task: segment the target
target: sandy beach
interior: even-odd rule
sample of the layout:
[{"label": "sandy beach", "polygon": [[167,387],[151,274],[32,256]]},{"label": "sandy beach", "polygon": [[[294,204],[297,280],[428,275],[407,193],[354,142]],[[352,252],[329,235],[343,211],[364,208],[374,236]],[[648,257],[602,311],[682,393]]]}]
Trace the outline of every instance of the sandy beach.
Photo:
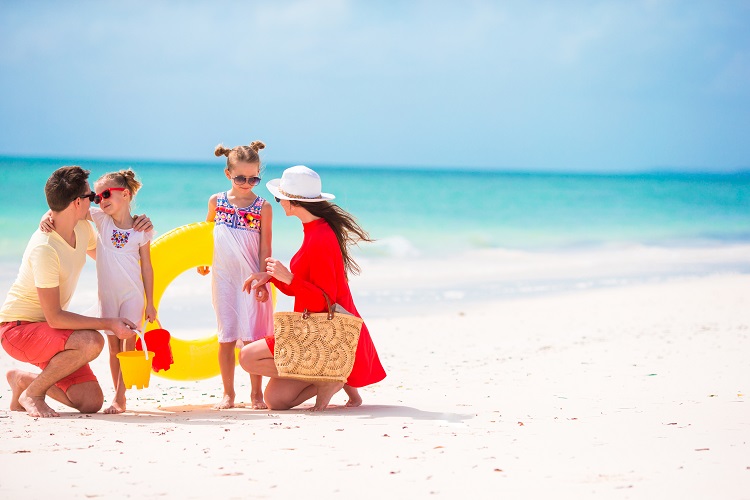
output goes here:
[{"label": "sandy beach", "polygon": [[[128,391],[128,412],[119,416],[63,412],[59,419],[35,419],[7,409],[11,394],[5,383],[0,390],[0,497],[9,498],[173,497],[178,498],[288,498],[295,495],[344,498],[410,498],[474,496],[484,498],[750,498],[750,416],[747,405],[750,389],[750,276],[738,272],[633,284],[423,308],[412,314],[379,315],[367,322],[388,374],[385,382],[363,389],[364,406],[346,409],[344,392],[335,396],[328,411],[312,415],[303,408],[283,413],[242,408],[219,412],[209,409],[221,393],[220,379],[179,383],[152,376],[149,389]],[[92,363],[109,400],[112,388],[104,355]],[[239,401],[249,401],[249,380],[238,371]],[[1,353],[0,369],[23,366]]]}]

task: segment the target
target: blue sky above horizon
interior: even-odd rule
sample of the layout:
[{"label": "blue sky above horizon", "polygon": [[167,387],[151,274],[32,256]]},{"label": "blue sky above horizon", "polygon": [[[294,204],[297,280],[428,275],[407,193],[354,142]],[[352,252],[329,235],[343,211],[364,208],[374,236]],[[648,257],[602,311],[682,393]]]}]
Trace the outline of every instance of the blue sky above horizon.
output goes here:
[{"label": "blue sky above horizon", "polygon": [[650,170],[727,171],[750,168],[750,1],[715,2],[656,0],[612,1],[557,1],[381,2],[323,0],[319,1],[203,2],[0,2],[0,155],[124,158],[210,161],[215,144],[237,145],[260,139],[266,142],[265,162],[297,164],[444,166],[536,171],[578,171],[621,172]]}]

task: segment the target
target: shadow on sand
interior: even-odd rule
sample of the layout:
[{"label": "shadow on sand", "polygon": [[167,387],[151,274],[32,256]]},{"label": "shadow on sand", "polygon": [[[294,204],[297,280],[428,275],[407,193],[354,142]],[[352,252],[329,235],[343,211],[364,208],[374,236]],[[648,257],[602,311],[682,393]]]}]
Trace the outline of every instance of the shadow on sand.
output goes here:
[{"label": "shadow on sand", "polygon": [[141,410],[129,411],[122,414],[110,415],[100,413],[84,415],[73,413],[61,413],[61,418],[88,418],[116,423],[126,422],[143,424],[172,422],[193,425],[214,425],[233,421],[283,419],[285,415],[306,415],[312,418],[340,417],[344,416],[359,419],[369,419],[390,418],[433,421],[442,421],[448,423],[461,423],[473,418],[473,414],[428,411],[407,406],[393,405],[367,405],[351,408],[340,405],[331,405],[323,412],[309,412],[309,406],[284,411],[256,410],[248,408],[238,407],[226,410],[213,410],[211,405],[184,405],[180,406],[163,406],[154,411]]}]

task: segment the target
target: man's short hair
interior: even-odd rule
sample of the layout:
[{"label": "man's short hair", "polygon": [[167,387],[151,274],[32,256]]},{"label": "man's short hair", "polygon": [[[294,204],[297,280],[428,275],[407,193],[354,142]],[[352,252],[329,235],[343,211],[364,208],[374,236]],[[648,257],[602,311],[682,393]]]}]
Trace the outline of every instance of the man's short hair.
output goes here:
[{"label": "man's short hair", "polygon": [[48,179],[45,186],[45,192],[48,205],[52,211],[59,212],[68,207],[70,203],[78,197],[87,194],[88,189],[87,182],[90,172],[81,168],[80,166],[65,166],[56,170]]}]

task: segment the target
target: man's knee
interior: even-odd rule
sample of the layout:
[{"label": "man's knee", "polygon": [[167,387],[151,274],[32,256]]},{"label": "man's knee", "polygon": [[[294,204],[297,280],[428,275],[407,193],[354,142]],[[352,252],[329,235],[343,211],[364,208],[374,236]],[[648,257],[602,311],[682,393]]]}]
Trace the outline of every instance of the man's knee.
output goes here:
[{"label": "man's knee", "polygon": [[104,401],[104,397],[101,388],[97,382],[86,382],[71,386],[66,393],[72,404],[75,409],[82,413],[96,413],[102,408]]},{"label": "man's knee", "polygon": [[104,338],[97,330],[78,330],[73,332],[66,343],[66,349],[76,349],[86,353],[91,360],[95,359],[101,352],[104,346]]}]

